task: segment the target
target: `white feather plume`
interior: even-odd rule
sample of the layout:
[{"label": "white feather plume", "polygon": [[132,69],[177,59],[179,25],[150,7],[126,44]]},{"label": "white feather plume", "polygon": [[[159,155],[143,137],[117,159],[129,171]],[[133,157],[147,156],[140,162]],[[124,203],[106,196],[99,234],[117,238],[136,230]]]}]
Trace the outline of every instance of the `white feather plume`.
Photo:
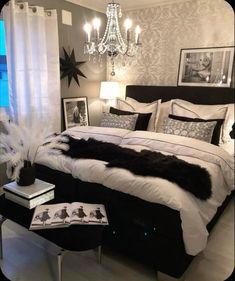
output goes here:
[{"label": "white feather plume", "polygon": [[24,161],[29,161],[32,165],[35,161],[36,155],[39,148],[41,146],[50,139],[50,136],[52,136],[53,131],[49,125],[48,127],[48,123],[35,119],[30,125],[20,126],[12,122],[6,120],[2,122],[6,133],[0,133],[0,164],[6,162],[7,164],[7,176],[14,180],[18,179],[20,170],[24,165]]}]

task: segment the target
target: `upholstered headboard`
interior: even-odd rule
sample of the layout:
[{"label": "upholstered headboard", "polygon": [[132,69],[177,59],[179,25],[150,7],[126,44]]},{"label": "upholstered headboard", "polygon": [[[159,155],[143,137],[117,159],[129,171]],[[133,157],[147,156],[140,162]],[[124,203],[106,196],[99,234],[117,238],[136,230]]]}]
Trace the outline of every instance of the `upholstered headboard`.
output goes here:
[{"label": "upholstered headboard", "polygon": [[186,100],[198,104],[221,104],[234,103],[235,101],[234,88],[209,87],[190,87],[158,86],[153,86],[131,85],[126,86],[126,97],[130,97],[135,99],[141,102],[151,102],[158,99],[162,99],[163,102],[176,98]]}]

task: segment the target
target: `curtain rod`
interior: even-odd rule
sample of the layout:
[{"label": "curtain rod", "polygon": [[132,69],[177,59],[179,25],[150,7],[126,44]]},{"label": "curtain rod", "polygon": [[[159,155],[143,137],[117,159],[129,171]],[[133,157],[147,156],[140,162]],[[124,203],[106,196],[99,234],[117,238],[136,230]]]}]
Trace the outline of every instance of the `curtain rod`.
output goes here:
[{"label": "curtain rod", "polygon": [[[18,1],[14,4],[20,7],[20,9],[23,9],[24,8],[24,4],[27,2]],[[30,8],[35,14],[37,11],[37,7],[35,6],[28,6],[29,10]],[[44,9],[44,12],[49,16],[53,15],[52,14],[52,12],[50,10]],[[6,4],[8,7],[9,3],[9,2],[7,2]]]}]

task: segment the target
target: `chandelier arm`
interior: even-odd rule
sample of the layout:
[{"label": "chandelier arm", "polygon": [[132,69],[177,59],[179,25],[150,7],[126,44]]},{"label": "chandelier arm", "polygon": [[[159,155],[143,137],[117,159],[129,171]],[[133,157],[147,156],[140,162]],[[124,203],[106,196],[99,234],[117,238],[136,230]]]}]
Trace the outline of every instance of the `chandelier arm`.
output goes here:
[{"label": "chandelier arm", "polygon": [[[115,16],[115,20],[117,24],[116,31],[117,29],[117,38],[118,42],[121,47],[125,46],[125,50],[127,47],[127,45],[124,40],[121,34],[120,30],[118,16],[116,12]],[[119,52],[123,53],[122,54],[126,52],[124,50]]]},{"label": "chandelier arm", "polygon": [[109,32],[111,18],[109,16],[108,19],[106,27],[105,32],[102,39],[101,38],[101,43],[100,41],[99,45],[102,45],[100,46],[105,45],[107,44],[108,36],[107,36]]},{"label": "chandelier arm", "polygon": [[135,46],[131,49],[133,49],[133,54],[129,54],[128,52],[130,49],[129,48],[129,44],[128,43],[127,48],[126,52],[122,55],[125,55],[129,57],[133,57],[136,55],[134,53],[137,51],[138,47],[138,46],[136,43]]}]

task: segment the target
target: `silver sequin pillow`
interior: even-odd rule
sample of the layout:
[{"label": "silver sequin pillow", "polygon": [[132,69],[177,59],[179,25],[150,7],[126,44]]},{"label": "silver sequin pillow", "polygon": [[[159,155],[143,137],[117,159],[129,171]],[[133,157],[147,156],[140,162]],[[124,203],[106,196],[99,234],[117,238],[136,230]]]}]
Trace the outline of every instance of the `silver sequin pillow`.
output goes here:
[{"label": "silver sequin pillow", "polygon": [[198,139],[206,142],[210,143],[212,138],[213,132],[216,125],[216,121],[208,122],[187,122],[176,120],[170,118],[166,118],[164,122],[163,131],[163,132],[167,134],[172,134],[187,137]]},{"label": "silver sequin pillow", "polygon": [[103,114],[100,125],[102,127],[107,127],[120,128],[124,129],[133,130],[135,129],[136,121],[138,117],[138,114],[130,115],[119,115],[108,113],[103,113]]}]

